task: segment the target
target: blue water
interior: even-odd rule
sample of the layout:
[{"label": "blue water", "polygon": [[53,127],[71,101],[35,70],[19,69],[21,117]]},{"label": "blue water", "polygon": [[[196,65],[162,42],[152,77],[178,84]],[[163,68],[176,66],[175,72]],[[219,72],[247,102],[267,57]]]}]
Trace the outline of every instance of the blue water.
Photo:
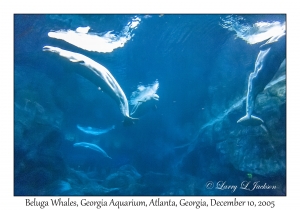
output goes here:
[{"label": "blue water", "polygon": [[[259,47],[263,42],[251,45],[236,35],[236,31],[224,27],[224,20],[235,20],[239,27],[252,25],[258,22],[286,22],[286,15],[227,15],[162,15],[156,14],[144,15],[129,14],[125,15],[14,15],[14,195],[285,195],[286,175],[285,167],[286,123],[285,101],[274,93],[266,104],[260,102],[261,111],[271,134],[267,135],[260,127],[244,127],[236,124],[237,119],[245,115],[245,98],[247,91],[248,77],[253,70]],[[107,68],[122,88],[128,100],[139,85],[148,85],[158,81],[159,87],[156,93],[160,97],[133,126],[122,126],[123,117],[118,106],[113,99],[99,89],[91,82],[74,71],[81,66],[52,53],[42,51],[44,46],[52,46],[87,56]],[[121,47],[116,48],[109,52],[95,52],[78,47],[63,40],[50,37],[47,33],[62,30],[75,30],[79,27],[91,27],[89,32],[102,36],[110,31],[115,37],[112,41],[129,34],[131,38]],[[243,181],[249,182],[252,187],[255,182],[275,186],[275,189],[236,190],[220,189],[222,183],[240,186]],[[73,146],[76,142],[88,142],[100,146],[112,159],[106,158],[97,151]],[[106,129],[116,125],[114,129],[100,135],[91,135],[76,128],[78,124],[84,127]],[[211,190],[206,184],[211,181],[215,184]],[[130,27],[137,18],[139,24],[135,27]],[[240,109],[231,108],[235,104],[239,104]]]}]

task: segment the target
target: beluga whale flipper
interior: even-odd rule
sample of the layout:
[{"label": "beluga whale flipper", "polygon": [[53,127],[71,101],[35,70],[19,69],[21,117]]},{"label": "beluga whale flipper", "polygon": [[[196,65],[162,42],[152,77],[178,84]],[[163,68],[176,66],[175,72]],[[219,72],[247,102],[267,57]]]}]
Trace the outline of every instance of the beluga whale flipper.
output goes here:
[{"label": "beluga whale flipper", "polygon": [[281,64],[286,58],[286,33],[284,32],[276,36],[271,37],[266,43],[260,46],[260,51],[256,59],[254,72],[250,74],[248,82],[248,90],[246,98],[246,115],[236,122],[243,125],[251,125],[255,126],[263,124],[264,122],[262,119],[252,114],[255,106],[255,100],[258,94],[263,91],[265,87],[272,79],[279,68]]},{"label": "beluga whale flipper", "polygon": [[124,125],[132,125],[138,118],[133,118],[129,116],[129,107],[127,98],[122,89],[116,80],[110,72],[105,67],[91,59],[81,54],[61,49],[57,47],[48,46],[44,46],[42,51],[48,51],[56,53],[72,62],[76,62],[83,66],[83,68],[76,68],[76,72],[90,81],[103,91],[107,93],[119,106],[121,112],[125,118],[123,122]]}]

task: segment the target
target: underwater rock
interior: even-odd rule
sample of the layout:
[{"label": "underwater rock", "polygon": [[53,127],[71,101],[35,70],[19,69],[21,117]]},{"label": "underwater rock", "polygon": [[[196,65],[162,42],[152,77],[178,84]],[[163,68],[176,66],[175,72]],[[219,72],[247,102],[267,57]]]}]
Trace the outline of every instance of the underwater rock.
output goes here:
[{"label": "underwater rock", "polygon": [[204,195],[203,190],[204,183],[208,181],[201,178],[181,173],[172,173],[168,174],[150,171],[142,176],[141,182],[143,189],[144,195],[161,196],[167,196],[200,195]]},{"label": "underwater rock", "polygon": [[158,173],[158,172],[149,171],[143,175],[142,180],[143,185],[147,187],[147,188],[148,189],[143,191],[147,193],[146,195],[161,195],[161,192],[166,192],[170,187],[171,174]]},{"label": "underwater rock", "polygon": [[101,185],[102,181],[103,180],[94,179],[90,178],[85,172],[81,171],[79,171],[69,168],[68,171],[68,177],[62,180],[59,180],[53,183],[51,187],[50,186],[48,190],[50,195],[66,195],[70,196],[75,195],[83,195],[87,196],[92,195],[90,196],[101,195],[113,195],[118,194],[119,189],[117,188],[107,188]]},{"label": "underwater rock", "polygon": [[129,175],[135,179],[136,179],[136,180],[141,178],[141,176],[135,168],[131,165],[127,164],[128,165],[124,165],[120,167],[121,172],[122,171],[126,171]]},{"label": "underwater rock", "polygon": [[24,189],[24,191],[15,191],[15,195],[54,195],[48,189],[51,184],[57,180],[66,178],[67,174],[67,167],[60,151],[60,147],[63,140],[63,134],[59,131],[55,130],[43,135],[46,135],[38,142],[33,142],[29,145],[25,144],[21,144],[20,142],[14,144],[15,159],[14,168],[14,183],[17,187],[14,189]]},{"label": "underwater rock", "polygon": [[103,183],[104,184],[103,186],[111,189],[112,188],[116,188],[120,189],[119,194],[120,195],[134,195],[139,194],[139,189],[140,191],[141,186],[139,182],[141,176],[133,166],[129,165],[124,165],[119,168],[117,172],[111,174],[105,179]]},{"label": "underwater rock", "polygon": [[[15,82],[18,84],[15,88],[14,97],[14,126],[15,144],[21,144],[25,146],[31,147],[32,144],[39,144],[44,137],[52,131],[61,129],[63,121],[63,113],[52,103],[52,99],[51,88],[39,88],[43,85],[47,85],[51,87],[53,85],[50,78],[43,74],[31,75],[34,69],[28,69],[24,68],[16,67],[15,74]],[[22,77],[25,75],[35,82],[22,82],[19,85],[19,81],[23,81]],[[42,80],[44,84],[40,84]]]}]

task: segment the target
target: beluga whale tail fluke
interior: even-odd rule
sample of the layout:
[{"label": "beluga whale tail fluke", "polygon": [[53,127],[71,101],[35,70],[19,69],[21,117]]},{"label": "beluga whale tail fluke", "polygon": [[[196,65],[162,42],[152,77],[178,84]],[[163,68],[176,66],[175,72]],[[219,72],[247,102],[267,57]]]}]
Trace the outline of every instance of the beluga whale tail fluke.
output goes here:
[{"label": "beluga whale tail fluke", "polygon": [[262,124],[265,122],[262,119],[253,115],[247,115],[243,117],[238,120],[237,123],[248,126],[257,126]]},{"label": "beluga whale tail fluke", "polygon": [[135,124],[135,122],[136,122],[140,119],[138,118],[133,118],[129,116],[125,116],[123,123],[124,126],[129,126]]}]

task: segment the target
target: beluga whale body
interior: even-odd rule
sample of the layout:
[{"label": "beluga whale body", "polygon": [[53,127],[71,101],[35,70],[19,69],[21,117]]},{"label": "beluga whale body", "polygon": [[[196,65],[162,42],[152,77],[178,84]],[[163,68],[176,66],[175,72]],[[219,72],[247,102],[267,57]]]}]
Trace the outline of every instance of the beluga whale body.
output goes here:
[{"label": "beluga whale body", "polygon": [[108,94],[118,105],[122,113],[125,118],[123,122],[124,125],[132,125],[138,118],[133,118],[129,116],[129,107],[127,98],[122,89],[116,80],[110,72],[105,67],[91,59],[81,54],[61,49],[57,47],[48,46],[44,46],[42,51],[48,51],[56,53],[72,62],[78,63],[84,67],[80,68],[76,68],[76,72],[90,81],[94,84],[100,89],[104,92]]},{"label": "beluga whale body", "polygon": [[156,103],[159,99],[159,97],[156,93],[158,89],[160,83],[156,80],[152,85],[145,86],[143,85],[139,85],[136,91],[133,92],[130,98],[129,103],[134,106],[130,114],[131,116],[140,117],[145,114],[150,110],[153,109],[157,109],[156,104]]},{"label": "beluga whale body", "polygon": [[99,153],[104,157],[111,159],[113,159],[109,156],[108,156],[106,152],[101,148],[97,145],[95,144],[84,142],[77,142],[79,143],[74,143],[73,146],[76,147],[82,147],[93,150]]},{"label": "beluga whale body", "polygon": [[77,124],[77,128],[83,132],[91,135],[100,135],[108,132],[113,129],[115,129],[115,125],[112,126],[108,128],[104,129],[96,128],[88,126],[89,127],[84,127]]},{"label": "beluga whale body", "polygon": [[237,123],[244,125],[248,125],[257,126],[263,124],[264,122],[262,119],[252,114],[255,106],[255,100],[258,94],[263,91],[265,87],[272,79],[282,63],[286,57],[286,33],[284,32],[276,36],[271,37],[266,43],[260,46],[260,51],[257,57],[255,64],[254,72],[250,74],[248,82],[248,89],[246,99],[246,115],[238,120]]}]

